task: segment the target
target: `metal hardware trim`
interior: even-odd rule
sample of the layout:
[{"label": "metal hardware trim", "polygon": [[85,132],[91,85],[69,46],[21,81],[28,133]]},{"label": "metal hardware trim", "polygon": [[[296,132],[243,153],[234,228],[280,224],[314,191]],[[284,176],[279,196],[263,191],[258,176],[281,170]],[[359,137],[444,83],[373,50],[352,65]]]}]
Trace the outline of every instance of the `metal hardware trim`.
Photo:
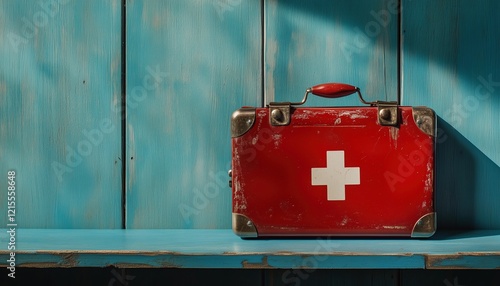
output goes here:
[{"label": "metal hardware trim", "polygon": [[243,107],[236,111],[232,114],[231,123],[231,137],[234,138],[241,136],[247,132],[253,125],[255,121],[255,116],[256,108],[252,107]]},{"label": "metal hardware trim", "polygon": [[256,237],[258,236],[256,227],[250,219],[244,215],[236,213],[232,213],[232,228],[234,233],[239,236],[243,238],[247,238]]},{"label": "metal hardware trim", "polygon": [[291,103],[287,102],[283,102],[285,103],[270,103],[269,108],[270,122],[271,126],[285,126],[290,124],[290,115]]},{"label": "metal hardware trim", "polygon": [[378,111],[377,115],[378,119],[378,123],[383,126],[397,126],[399,123],[399,110],[398,106],[396,102],[375,102],[376,106],[378,107]]},{"label": "metal hardware trim", "polygon": [[421,217],[415,224],[412,231],[411,237],[414,238],[425,238],[430,237],[436,232],[437,220],[437,216],[435,212],[431,213],[429,213]]},{"label": "metal hardware trim", "polygon": [[415,123],[421,131],[431,136],[435,137],[436,135],[436,116],[435,112],[431,109],[427,107],[413,107],[412,110],[413,114],[413,118]]}]

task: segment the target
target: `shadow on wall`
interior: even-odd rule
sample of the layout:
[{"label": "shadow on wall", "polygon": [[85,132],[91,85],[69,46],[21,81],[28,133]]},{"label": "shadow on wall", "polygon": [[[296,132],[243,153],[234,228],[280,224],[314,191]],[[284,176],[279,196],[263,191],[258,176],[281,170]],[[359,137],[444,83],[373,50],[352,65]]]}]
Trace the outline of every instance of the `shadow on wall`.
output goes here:
[{"label": "shadow on wall", "polygon": [[436,207],[438,214],[438,229],[500,229],[500,224],[499,199],[498,200],[500,181],[500,167],[497,165],[454,128],[440,117],[438,117],[438,127],[441,133],[438,140],[436,149]]},{"label": "shadow on wall", "polygon": [[[372,0],[356,4],[348,0],[312,0],[308,1],[294,0],[281,1],[275,0],[266,2],[266,8],[273,3],[279,3],[279,9],[286,9],[295,13],[308,14],[311,22],[317,19],[340,26],[351,33],[352,45],[361,48],[361,40],[366,40],[382,44],[388,44],[383,41],[377,41],[377,37],[384,36],[382,30],[392,28],[392,24],[398,20],[399,15],[402,19],[402,34],[404,38],[403,49],[403,57],[420,57],[430,64],[435,64],[440,66],[459,77],[460,81],[466,81],[473,85],[477,84],[478,75],[486,75],[496,71],[500,63],[500,55],[497,51],[500,44],[500,37],[497,32],[500,26],[497,15],[500,10],[500,2],[495,0],[481,1],[471,6],[469,1],[457,0],[434,1],[430,0],[419,1],[405,0],[379,0],[375,5]],[[384,49],[398,49],[398,45],[389,44]],[[402,13],[393,13],[401,5]],[[339,43],[329,48],[340,49]],[[321,34],[313,35],[320,40]],[[332,69],[338,69],[346,67],[332,67]],[[385,52],[397,53],[397,50]],[[354,57],[362,54],[353,53]],[[274,20],[269,17],[268,22]],[[312,35],[316,32],[311,30]],[[367,7],[372,7],[370,11]]]}]

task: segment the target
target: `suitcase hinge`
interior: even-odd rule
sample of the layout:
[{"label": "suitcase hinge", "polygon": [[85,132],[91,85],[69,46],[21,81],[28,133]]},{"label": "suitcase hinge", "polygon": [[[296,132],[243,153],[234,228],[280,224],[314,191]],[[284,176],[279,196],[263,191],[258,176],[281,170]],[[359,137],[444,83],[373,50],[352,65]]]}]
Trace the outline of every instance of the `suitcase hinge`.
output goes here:
[{"label": "suitcase hinge", "polygon": [[385,126],[398,126],[399,124],[399,113],[398,102],[393,102],[378,101],[370,103],[373,106],[377,106],[378,110],[378,121],[380,125]]}]

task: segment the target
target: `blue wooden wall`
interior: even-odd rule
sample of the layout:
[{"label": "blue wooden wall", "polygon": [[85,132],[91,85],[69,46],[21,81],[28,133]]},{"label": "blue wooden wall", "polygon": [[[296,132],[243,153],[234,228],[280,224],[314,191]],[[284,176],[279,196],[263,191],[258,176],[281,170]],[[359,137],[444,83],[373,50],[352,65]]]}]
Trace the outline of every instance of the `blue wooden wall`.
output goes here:
[{"label": "blue wooden wall", "polygon": [[112,110],[111,106],[121,98],[121,49],[120,44],[121,24],[120,1],[46,1],[49,5],[27,0],[23,1],[0,1],[0,211],[0,221],[7,222],[7,171],[14,170],[17,174],[16,218],[20,228],[121,228],[121,143],[120,114]]},{"label": "blue wooden wall", "polygon": [[[227,172],[230,168],[230,146],[229,119],[232,112],[243,105],[259,105],[261,95],[261,34],[260,17],[261,9],[259,1],[127,1],[127,129],[126,224],[128,228],[229,228],[231,223],[231,191],[229,187]],[[158,82],[147,83],[150,69],[158,73]]]},{"label": "blue wooden wall", "polygon": [[[400,0],[326,1],[270,0],[254,1],[232,0],[193,0],[189,1],[127,0],[124,15],[121,1],[48,1],[42,2],[5,0],[0,2],[0,183],[0,221],[6,221],[6,180],[8,170],[16,170],[18,191],[16,199],[19,225],[25,228],[147,228],[231,228],[231,192],[227,184],[230,155],[229,119],[232,112],[243,105],[258,106],[272,101],[301,100],[305,88],[318,83],[334,81],[358,85],[368,100],[400,100],[403,105],[427,105],[438,114],[437,203],[439,228],[500,229],[500,150],[500,67],[499,1],[490,0],[471,3],[464,0],[423,1]],[[308,105],[359,105],[356,97],[334,100],[312,98]],[[384,273],[386,283],[394,283],[393,273]]]}]

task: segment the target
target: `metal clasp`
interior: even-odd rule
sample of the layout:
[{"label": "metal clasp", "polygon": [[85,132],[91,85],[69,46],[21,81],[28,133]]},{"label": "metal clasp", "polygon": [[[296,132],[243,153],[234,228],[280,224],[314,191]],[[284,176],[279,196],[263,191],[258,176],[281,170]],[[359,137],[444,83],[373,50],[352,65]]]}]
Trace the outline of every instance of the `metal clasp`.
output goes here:
[{"label": "metal clasp", "polygon": [[291,104],[293,103],[287,102],[280,103],[274,102],[273,102],[269,104],[270,124],[273,126],[285,126],[289,124],[290,122],[290,114]]},{"label": "metal clasp", "polygon": [[378,123],[383,126],[397,126],[399,123],[399,112],[398,103],[396,102],[390,102],[378,101],[373,104],[378,107],[378,111],[377,115],[378,119]]}]

